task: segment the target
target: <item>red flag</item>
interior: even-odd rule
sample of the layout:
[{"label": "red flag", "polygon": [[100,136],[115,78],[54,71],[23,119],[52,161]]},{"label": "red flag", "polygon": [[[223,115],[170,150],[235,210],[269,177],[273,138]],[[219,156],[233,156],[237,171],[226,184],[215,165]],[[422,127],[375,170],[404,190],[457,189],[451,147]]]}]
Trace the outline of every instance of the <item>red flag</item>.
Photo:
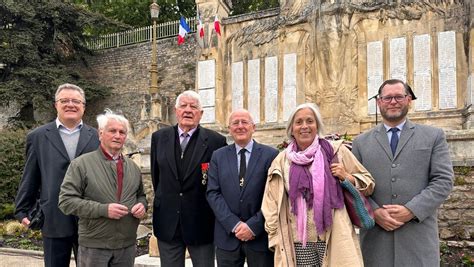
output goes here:
[{"label": "red flag", "polygon": [[197,17],[198,21],[197,30],[199,33],[200,38],[203,38],[204,36],[204,30],[201,19],[199,15],[199,13],[197,13]]},{"label": "red flag", "polygon": [[215,17],[214,24],[214,28],[216,32],[219,36],[221,35],[220,26],[220,22],[217,15]]}]

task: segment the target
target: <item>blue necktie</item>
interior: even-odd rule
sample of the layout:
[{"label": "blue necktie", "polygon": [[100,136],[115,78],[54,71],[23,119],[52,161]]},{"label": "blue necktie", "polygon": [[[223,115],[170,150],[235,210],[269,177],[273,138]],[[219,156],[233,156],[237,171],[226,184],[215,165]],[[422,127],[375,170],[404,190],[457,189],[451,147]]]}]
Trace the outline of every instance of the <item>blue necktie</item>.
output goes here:
[{"label": "blue necktie", "polygon": [[395,155],[396,150],[399,140],[398,134],[396,133],[400,130],[399,129],[395,127],[396,128],[392,128],[388,131],[391,131],[392,133],[390,144],[391,150],[392,151],[392,155]]}]

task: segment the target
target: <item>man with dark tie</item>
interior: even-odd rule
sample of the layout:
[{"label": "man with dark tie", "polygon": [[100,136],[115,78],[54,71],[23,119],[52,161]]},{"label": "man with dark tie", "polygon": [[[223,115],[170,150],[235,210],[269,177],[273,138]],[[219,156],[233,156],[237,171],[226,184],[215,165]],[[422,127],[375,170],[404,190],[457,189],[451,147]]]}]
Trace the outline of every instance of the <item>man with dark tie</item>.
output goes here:
[{"label": "man with dark tie", "polygon": [[43,238],[44,258],[45,267],[69,266],[72,250],[77,257],[77,218],[73,216],[66,216],[58,209],[58,201],[60,186],[71,160],[85,153],[96,150],[99,145],[99,141],[97,131],[82,122],[86,101],[84,91],[78,86],[71,84],[61,84],[56,91],[54,105],[57,111],[57,116],[56,120],[37,128],[27,135],[26,142],[26,161],[23,174],[15,201],[16,208],[14,216],[26,226],[30,226],[30,212],[39,197],[39,212],[44,213],[44,222],[41,229]]},{"label": "man with dark tie", "polygon": [[153,133],[151,143],[151,173],[155,196],[153,210],[153,230],[158,239],[161,266],[184,266],[186,247],[190,254],[193,266],[214,266],[215,251],[213,243],[214,215],[206,200],[205,195],[208,180],[207,169],[213,152],[217,149],[226,145],[225,137],[213,131],[199,125],[203,112],[199,94],[193,91],[186,91],[177,96],[175,108],[177,120],[177,125],[161,129]]},{"label": "man with dark tie", "polygon": [[445,201],[453,186],[453,169],[444,132],[440,129],[428,126],[416,124],[406,118],[412,100],[416,99],[411,89],[405,82],[395,79],[384,81],[379,89],[377,101],[383,120],[382,124],[356,138],[353,143],[353,153],[374,177],[376,185],[371,198],[371,203],[374,210],[376,225],[372,230],[361,230],[360,235],[362,249],[365,266],[440,266],[437,215],[437,209]]},{"label": "man with dark tie", "polygon": [[229,119],[229,131],[235,143],[219,149],[214,152],[209,167],[209,181],[207,191],[207,199],[216,217],[214,236],[214,242],[217,247],[216,253],[218,266],[243,266],[246,260],[249,267],[256,266],[273,266],[273,254],[268,248],[268,236],[264,229],[264,218],[261,211],[261,206],[268,170],[273,160],[279,152],[275,149],[258,143],[251,138],[255,130],[255,125],[251,115],[247,110],[241,109],[233,111]]}]

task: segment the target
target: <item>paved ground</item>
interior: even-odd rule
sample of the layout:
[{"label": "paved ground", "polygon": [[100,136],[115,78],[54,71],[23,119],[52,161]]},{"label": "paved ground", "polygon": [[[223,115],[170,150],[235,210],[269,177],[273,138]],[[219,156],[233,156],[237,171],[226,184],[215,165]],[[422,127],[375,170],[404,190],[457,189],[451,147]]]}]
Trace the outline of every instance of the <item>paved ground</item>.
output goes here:
[{"label": "paved ground", "polygon": [[[43,253],[37,251],[23,250],[7,248],[0,248],[0,267],[15,267],[19,266],[24,267],[44,267],[43,260]],[[70,267],[76,267],[75,263],[72,259]]]},{"label": "paved ground", "polygon": [[[0,248],[0,267],[44,267],[43,260],[43,253],[38,251],[25,250],[6,248]],[[147,255],[142,255],[144,256],[137,257],[135,261],[135,267],[156,267],[160,266],[158,257],[152,257],[152,258]],[[191,260],[187,258],[185,266],[188,267],[192,266]],[[72,259],[71,262],[70,267],[76,267],[75,263]]]}]

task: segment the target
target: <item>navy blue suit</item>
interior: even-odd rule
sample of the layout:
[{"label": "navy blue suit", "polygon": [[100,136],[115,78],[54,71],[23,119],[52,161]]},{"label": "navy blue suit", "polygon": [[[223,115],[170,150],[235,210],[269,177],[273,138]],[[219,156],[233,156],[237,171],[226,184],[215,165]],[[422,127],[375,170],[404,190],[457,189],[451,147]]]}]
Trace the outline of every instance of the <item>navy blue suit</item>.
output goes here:
[{"label": "navy blue suit", "polygon": [[246,242],[251,250],[264,252],[268,250],[268,239],[267,234],[264,229],[264,218],[261,212],[261,205],[267,177],[267,172],[273,160],[279,152],[276,149],[254,142],[245,177],[245,182],[242,189],[239,184],[238,167],[236,149],[234,144],[219,149],[214,152],[211,159],[209,170],[209,181],[207,189],[207,199],[215,215],[214,243],[218,248],[230,251],[238,248],[241,241],[237,239],[232,231],[239,221],[245,222],[250,228],[255,235],[255,239]]}]

